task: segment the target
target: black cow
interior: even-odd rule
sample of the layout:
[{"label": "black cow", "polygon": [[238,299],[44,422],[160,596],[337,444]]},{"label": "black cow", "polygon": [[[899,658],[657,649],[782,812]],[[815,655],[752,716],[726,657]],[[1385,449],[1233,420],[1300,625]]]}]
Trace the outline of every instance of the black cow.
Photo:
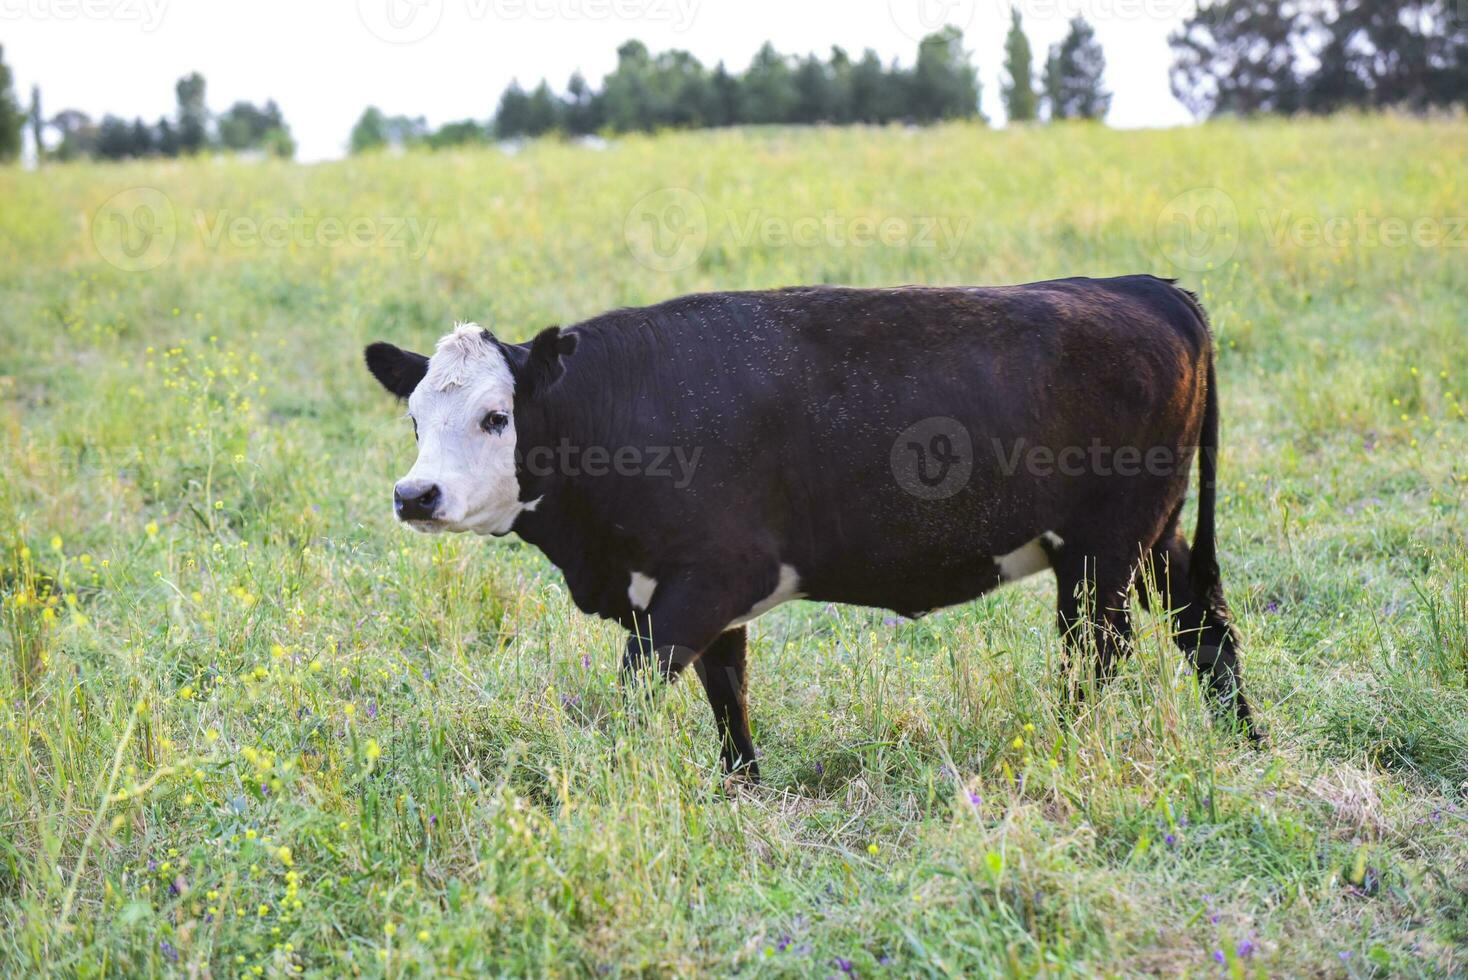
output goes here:
[{"label": "black cow", "polygon": [[[1127,646],[1129,590],[1145,568],[1164,593],[1179,639],[1210,692],[1254,735],[1215,553],[1214,513],[1218,409],[1210,330],[1196,297],[1159,278],[1135,276],[1100,280],[1079,278],[1000,288],[809,288],[693,295],[646,308],[617,310],[515,346],[467,324],[444,338],[431,358],[377,342],[366,349],[367,366],[386,389],[408,401],[421,453],[410,474],[395,487],[396,514],[417,529],[519,534],[561,568],[576,606],[628,628],[624,674],[653,663],[666,678],[693,664],[716,714],[725,768],[758,778],[746,707],[746,622],[792,597],[882,607],[913,617],[972,599],[1006,582],[1048,568],[1058,576],[1058,625],[1070,644],[1095,645],[1099,677],[1109,677]],[[1198,521],[1191,549],[1178,528],[1193,456],[1201,447]]]}]

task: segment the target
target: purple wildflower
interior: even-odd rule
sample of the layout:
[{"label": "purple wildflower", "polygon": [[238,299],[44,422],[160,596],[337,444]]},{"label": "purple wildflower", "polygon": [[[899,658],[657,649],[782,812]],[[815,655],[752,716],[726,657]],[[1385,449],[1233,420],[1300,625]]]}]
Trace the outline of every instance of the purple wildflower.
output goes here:
[{"label": "purple wildflower", "polygon": [[835,965],[842,973],[850,974],[854,974],[854,966],[852,961],[838,956],[835,959]]},{"label": "purple wildflower", "polygon": [[794,940],[787,934],[781,936],[776,945],[777,951],[784,952]]},{"label": "purple wildflower", "polygon": [[583,669],[589,669],[591,665],[591,659],[588,653],[583,653],[581,660],[581,665]]},{"label": "purple wildflower", "polygon": [[1226,963],[1226,956],[1222,949],[1218,950],[1215,950],[1213,954],[1213,959],[1221,965]]},{"label": "purple wildflower", "polygon": [[971,805],[978,808],[982,803],[982,797],[979,793],[970,791],[968,795],[968,799]]},{"label": "purple wildflower", "polygon": [[1238,943],[1236,950],[1236,955],[1241,959],[1246,959],[1252,956],[1255,951],[1255,945],[1248,939],[1244,939]]},{"label": "purple wildflower", "polygon": [[814,765],[814,769],[817,776],[823,775],[824,771],[824,767],[821,762],[817,761]]},{"label": "purple wildflower", "polygon": [[164,956],[172,962],[177,962],[178,956],[177,950],[166,940],[160,940],[159,947]]},{"label": "purple wildflower", "polygon": [[1166,844],[1170,846],[1176,845],[1177,841],[1176,836],[1172,833],[1167,833],[1164,839]]}]

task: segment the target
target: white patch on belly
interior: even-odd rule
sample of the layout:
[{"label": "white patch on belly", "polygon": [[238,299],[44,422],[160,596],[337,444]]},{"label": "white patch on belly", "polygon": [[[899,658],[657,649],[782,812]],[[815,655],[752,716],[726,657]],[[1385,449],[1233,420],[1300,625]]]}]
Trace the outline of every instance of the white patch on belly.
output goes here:
[{"label": "white patch on belly", "polygon": [[799,578],[796,568],[787,564],[781,564],[778,581],[775,588],[769,596],[755,604],[747,613],[731,622],[725,629],[731,629],[745,624],[783,603],[804,596],[799,590]]},{"label": "white patch on belly", "polygon": [[1012,582],[1043,571],[1051,567],[1047,553],[1041,542],[1047,543],[1053,547],[1060,547],[1064,541],[1052,531],[1047,531],[1008,554],[999,556],[993,559],[1003,582]]},{"label": "white patch on belly", "polygon": [[657,586],[657,580],[638,571],[631,571],[630,576],[630,584],[628,590],[629,599],[634,607],[641,610],[647,610]]}]

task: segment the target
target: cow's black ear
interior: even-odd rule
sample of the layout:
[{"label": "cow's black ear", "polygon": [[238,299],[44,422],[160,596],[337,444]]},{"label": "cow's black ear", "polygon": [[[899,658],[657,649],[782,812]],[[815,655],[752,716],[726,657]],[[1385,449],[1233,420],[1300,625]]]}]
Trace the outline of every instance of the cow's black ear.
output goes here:
[{"label": "cow's black ear", "polygon": [[564,360],[574,352],[577,344],[577,334],[563,330],[557,326],[552,326],[540,332],[531,342],[517,385],[523,385],[527,392],[537,392],[546,390],[560,378],[565,369]]},{"label": "cow's black ear", "polygon": [[406,398],[411,394],[426,375],[429,359],[423,355],[403,350],[386,342],[376,342],[365,348],[365,360],[370,371],[386,390],[400,398]]}]

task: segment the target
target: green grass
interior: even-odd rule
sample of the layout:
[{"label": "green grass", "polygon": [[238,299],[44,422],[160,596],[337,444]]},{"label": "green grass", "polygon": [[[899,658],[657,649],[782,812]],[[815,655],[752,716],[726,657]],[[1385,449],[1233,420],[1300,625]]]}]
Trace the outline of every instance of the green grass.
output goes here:
[{"label": "green grass", "polygon": [[[1468,123],[1366,118],[1124,133],[1095,128],[757,131],[626,139],[601,152],[545,142],[522,151],[365,158],[315,166],[206,160],[0,172],[0,971],[12,975],[561,974],[923,974],[1460,975],[1468,971],[1468,560],[1465,543],[1468,240],[1450,221],[1468,214]],[[1150,271],[1180,277],[1210,308],[1222,355],[1221,563],[1244,638],[1246,678],[1273,745],[1255,752],[1213,724],[1161,623],[1142,617],[1136,654],[1107,693],[1076,719],[1062,713],[1048,576],[914,624],[873,611],[789,604],[752,627],[752,702],[765,785],[724,792],[709,712],[696,685],[680,684],[644,718],[623,717],[617,632],[574,611],[555,569],[519,542],[414,537],[391,520],[388,489],[413,454],[408,425],[360,365],[361,344],[379,337],[422,349],[460,317],[522,340],[543,326],[697,290],[807,283],[991,283]],[[664,262],[643,250],[640,198],[671,186],[652,202],[704,209],[707,242]],[[354,243],[213,238],[222,218],[256,221],[301,212],[300,222],[365,220]],[[112,215],[138,219],[139,187],[156,188],[175,215],[175,242],[126,257]],[[1322,244],[1300,222],[1358,215],[1424,224],[1455,241],[1394,244],[1359,227]],[[847,234],[862,219],[890,219],[888,239],[856,245]],[[385,241],[400,218],[423,231],[413,243]]]}]

